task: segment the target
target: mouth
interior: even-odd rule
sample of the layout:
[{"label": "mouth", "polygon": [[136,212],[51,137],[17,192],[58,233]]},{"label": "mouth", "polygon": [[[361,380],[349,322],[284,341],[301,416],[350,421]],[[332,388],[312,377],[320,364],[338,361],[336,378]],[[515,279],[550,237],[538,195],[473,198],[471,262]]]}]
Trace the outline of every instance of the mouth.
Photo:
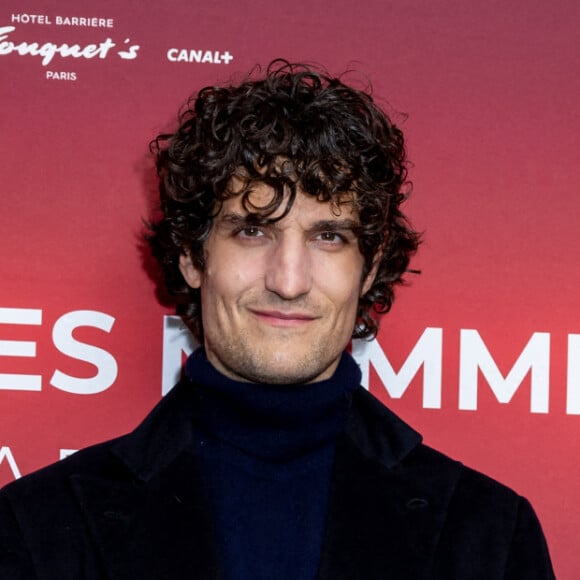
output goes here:
[{"label": "mouth", "polygon": [[262,322],[272,326],[285,327],[300,327],[312,322],[318,318],[312,314],[300,312],[285,312],[273,310],[251,310],[252,314]]}]

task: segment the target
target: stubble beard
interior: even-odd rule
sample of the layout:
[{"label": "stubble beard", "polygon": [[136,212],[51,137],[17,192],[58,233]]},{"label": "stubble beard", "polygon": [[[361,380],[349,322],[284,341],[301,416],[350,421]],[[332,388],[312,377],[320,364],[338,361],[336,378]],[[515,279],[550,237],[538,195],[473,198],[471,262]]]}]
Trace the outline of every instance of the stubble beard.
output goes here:
[{"label": "stubble beard", "polygon": [[278,344],[274,349],[266,346],[257,346],[248,334],[244,333],[233,343],[222,339],[218,349],[211,348],[211,339],[207,341],[206,346],[210,360],[219,370],[234,380],[272,385],[301,384],[312,382],[331,365],[339,357],[341,353],[334,356],[325,349],[321,341],[300,350],[299,355],[292,359],[287,352],[294,349],[297,341],[301,338],[290,336],[286,337],[289,347],[285,350],[283,344]]}]

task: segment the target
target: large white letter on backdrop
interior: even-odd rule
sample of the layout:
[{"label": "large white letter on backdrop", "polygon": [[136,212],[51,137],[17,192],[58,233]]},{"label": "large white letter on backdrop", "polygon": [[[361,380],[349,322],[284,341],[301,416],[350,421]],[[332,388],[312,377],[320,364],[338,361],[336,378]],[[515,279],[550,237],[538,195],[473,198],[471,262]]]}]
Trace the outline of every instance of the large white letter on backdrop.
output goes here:
[{"label": "large white letter on backdrop", "polygon": [[536,413],[547,413],[549,408],[550,333],[534,333],[506,377],[503,376],[477,330],[461,329],[460,347],[459,408],[463,410],[477,410],[478,376],[478,369],[482,372],[497,400],[501,403],[509,403],[529,371],[531,375],[531,396],[530,411]]},{"label": "large white letter on backdrop", "polygon": [[442,354],[443,336],[441,328],[426,328],[397,374],[377,340],[370,341],[358,340],[353,341],[352,353],[362,369],[362,384],[368,389],[369,383],[370,365],[372,364],[389,395],[395,400],[401,398],[420,368],[423,367],[423,408],[441,408],[442,368]]}]

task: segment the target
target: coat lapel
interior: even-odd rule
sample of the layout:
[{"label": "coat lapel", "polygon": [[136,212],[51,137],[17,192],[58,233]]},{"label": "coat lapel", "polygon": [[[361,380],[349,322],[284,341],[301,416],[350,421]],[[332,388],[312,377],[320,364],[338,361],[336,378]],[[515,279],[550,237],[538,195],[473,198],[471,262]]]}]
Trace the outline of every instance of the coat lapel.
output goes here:
[{"label": "coat lapel", "polygon": [[78,476],[72,476],[73,488],[81,505],[90,530],[109,578],[117,580],[154,579],[220,579],[211,527],[200,478],[197,458],[184,452],[157,477],[144,484],[129,481],[111,488],[110,482]]},{"label": "coat lapel", "polygon": [[412,580],[430,578],[430,568],[452,494],[461,468],[459,464],[443,459],[435,465],[439,455],[425,454],[420,444],[420,436],[386,409],[364,394],[350,418],[346,433],[338,441],[334,468],[326,530],[318,579],[365,580],[388,578]]},{"label": "coat lapel", "polygon": [[193,442],[192,411],[195,415],[195,404],[192,385],[186,382],[175,387],[134,432],[119,441],[113,448],[114,456],[110,472],[102,476],[71,475],[72,485],[98,550],[108,578],[118,580],[133,580],[137,578],[177,580],[181,578],[211,580],[223,578],[219,570],[213,531],[200,475],[200,463]]}]

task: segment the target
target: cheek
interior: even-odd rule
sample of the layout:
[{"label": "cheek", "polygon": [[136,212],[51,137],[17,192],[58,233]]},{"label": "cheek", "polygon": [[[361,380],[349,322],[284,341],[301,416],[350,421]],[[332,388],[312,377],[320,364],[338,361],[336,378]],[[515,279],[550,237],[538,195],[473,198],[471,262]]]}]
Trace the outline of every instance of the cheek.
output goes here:
[{"label": "cheek", "polygon": [[248,293],[259,287],[261,275],[258,261],[227,260],[215,268],[208,266],[205,272],[201,288],[202,292],[202,302],[214,309],[222,309],[229,310],[237,303],[243,300]]},{"label": "cheek", "polygon": [[319,289],[334,306],[337,311],[349,316],[356,313],[361,287],[360,279],[362,275],[362,257],[361,260],[350,260],[343,264],[332,263],[325,267],[316,269],[317,286]]}]

